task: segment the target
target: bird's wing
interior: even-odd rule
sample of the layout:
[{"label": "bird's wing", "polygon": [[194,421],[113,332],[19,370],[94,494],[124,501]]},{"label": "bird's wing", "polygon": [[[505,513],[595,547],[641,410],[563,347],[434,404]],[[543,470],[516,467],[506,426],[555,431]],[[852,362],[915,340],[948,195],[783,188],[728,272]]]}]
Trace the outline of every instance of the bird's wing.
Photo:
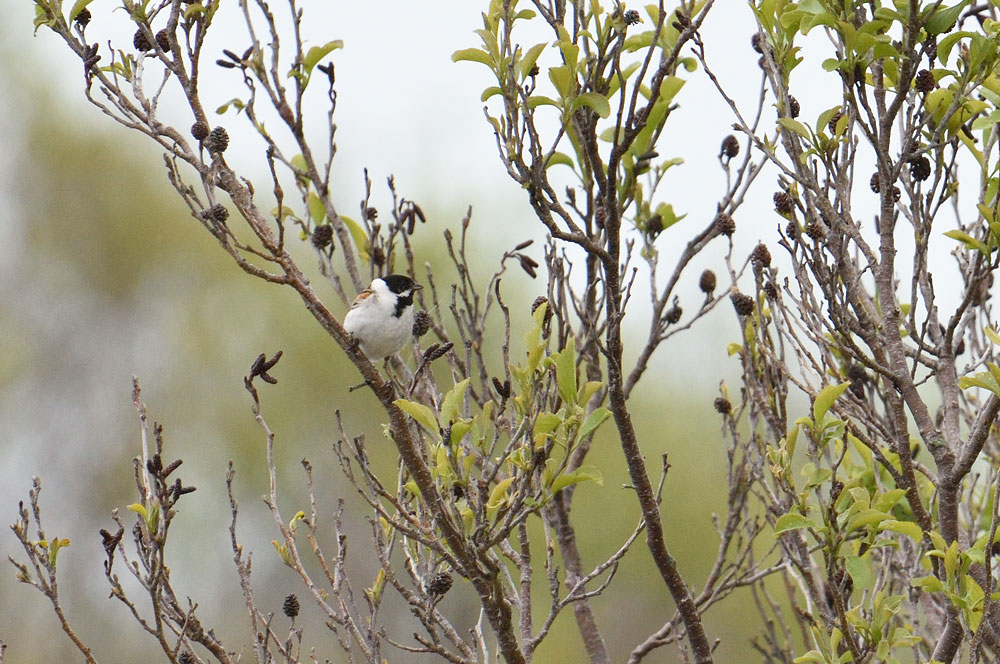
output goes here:
[{"label": "bird's wing", "polygon": [[351,309],[358,307],[360,303],[373,295],[375,293],[370,289],[366,289],[360,293],[359,293],[352,304]]}]

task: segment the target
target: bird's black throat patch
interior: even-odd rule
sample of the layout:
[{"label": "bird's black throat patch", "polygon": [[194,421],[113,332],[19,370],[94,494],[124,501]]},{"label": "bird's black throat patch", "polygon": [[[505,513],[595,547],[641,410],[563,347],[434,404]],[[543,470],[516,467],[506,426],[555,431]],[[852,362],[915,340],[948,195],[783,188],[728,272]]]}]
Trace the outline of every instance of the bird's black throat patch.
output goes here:
[{"label": "bird's black throat patch", "polygon": [[404,275],[397,275],[393,274],[382,277],[389,289],[398,296],[393,315],[393,317],[400,318],[406,307],[413,305],[414,281],[410,278]]},{"label": "bird's black throat patch", "polygon": [[406,307],[413,304],[413,293],[412,291],[404,295],[400,294],[397,299],[393,316],[399,319]]}]

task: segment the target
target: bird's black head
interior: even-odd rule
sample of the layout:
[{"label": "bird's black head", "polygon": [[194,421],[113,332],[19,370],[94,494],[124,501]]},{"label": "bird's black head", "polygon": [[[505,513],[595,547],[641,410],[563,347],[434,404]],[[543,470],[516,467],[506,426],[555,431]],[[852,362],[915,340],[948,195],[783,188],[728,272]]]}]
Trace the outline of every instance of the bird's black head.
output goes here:
[{"label": "bird's black head", "polygon": [[413,279],[405,275],[392,274],[381,277],[391,291],[396,294],[404,294],[420,287]]},{"label": "bird's black head", "polygon": [[409,277],[404,275],[392,274],[381,278],[385,283],[389,290],[399,296],[396,304],[396,308],[394,314],[396,318],[400,317],[405,309],[413,304],[413,295],[415,291],[421,289],[422,286]]}]

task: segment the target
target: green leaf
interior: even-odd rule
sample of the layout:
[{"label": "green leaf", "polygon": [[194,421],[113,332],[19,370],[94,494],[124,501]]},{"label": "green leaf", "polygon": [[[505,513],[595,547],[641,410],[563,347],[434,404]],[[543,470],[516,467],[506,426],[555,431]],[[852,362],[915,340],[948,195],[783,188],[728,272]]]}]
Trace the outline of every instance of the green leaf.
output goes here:
[{"label": "green leaf", "polygon": [[828,386],[822,389],[817,396],[813,405],[813,420],[818,424],[822,422],[827,412],[836,400],[847,390],[850,385],[850,380],[839,384]]},{"label": "green leaf", "polygon": [[950,53],[955,44],[960,40],[973,37],[975,33],[967,31],[957,31],[949,34],[941,39],[938,44],[937,56],[941,63],[947,62]]},{"label": "green leaf", "polygon": [[451,430],[450,441],[446,441],[453,447],[457,445],[473,427],[473,419],[454,421],[451,426]]},{"label": "green leaf", "polygon": [[845,529],[845,533],[850,533],[861,528],[872,525],[876,525],[889,518],[891,515],[885,512],[874,509],[862,509],[849,519]]},{"label": "green leaf", "polygon": [[495,69],[495,63],[488,53],[478,48],[466,48],[454,52],[451,57],[453,62],[467,61],[480,63],[485,65],[492,69]]},{"label": "green leaf", "polygon": [[789,118],[780,118],[776,121],[779,125],[793,132],[806,140],[811,142],[812,138],[810,133],[804,124],[796,120]]},{"label": "green leaf", "polygon": [[522,82],[527,78],[530,71],[536,65],[538,57],[547,45],[545,41],[531,46],[518,63],[518,67],[520,78]]},{"label": "green leaf", "polygon": [[346,225],[363,261],[369,261],[369,242],[367,233],[359,223],[351,218],[344,215],[338,215],[340,220]]},{"label": "green leaf", "polygon": [[66,538],[56,538],[48,542],[48,555],[50,566],[55,569],[57,565],[57,559],[60,549],[70,546],[70,540]]},{"label": "green leaf", "polygon": [[70,12],[69,16],[69,20],[73,21],[82,10],[94,0],[77,0],[74,4]]},{"label": "green leaf", "polygon": [[292,566],[293,562],[290,550],[286,544],[281,544],[276,540],[272,540],[272,544],[279,555],[283,563],[290,567]]},{"label": "green leaf", "polygon": [[865,588],[869,586],[873,578],[871,568],[868,562],[857,556],[850,555],[844,557],[845,566],[848,573],[854,582],[854,588]]},{"label": "green leaf", "polygon": [[484,102],[496,95],[502,95],[502,89],[497,86],[492,86],[485,89],[481,95],[481,101]]},{"label": "green leaf", "polygon": [[944,586],[941,580],[934,576],[925,576],[911,581],[912,586],[921,588],[923,591],[931,593],[943,591]]},{"label": "green leaf", "polygon": [[562,99],[566,99],[570,97],[575,87],[575,77],[571,69],[567,65],[553,67],[549,69],[549,77],[556,89]]},{"label": "green leaf", "polygon": [[892,509],[906,494],[906,490],[902,489],[894,489],[876,496],[872,503],[872,507],[879,510],[888,511]]},{"label": "green leaf", "polygon": [[321,59],[334,50],[343,48],[343,40],[332,40],[321,46],[315,46],[311,47],[303,58],[302,65],[304,72],[308,77],[311,74],[312,70]]},{"label": "green leaf", "polygon": [[536,419],[533,431],[533,435],[546,434],[552,432],[562,423],[562,418],[553,413],[541,413]]},{"label": "green leaf", "polygon": [[958,19],[962,11],[971,0],[963,0],[952,7],[944,8],[939,8],[923,26],[929,36],[936,35],[948,31]]},{"label": "green leaf", "polygon": [[958,384],[961,389],[968,389],[972,387],[980,387],[1000,396],[1000,385],[992,373],[988,371],[978,373],[972,376],[964,376],[959,379]]},{"label": "green leaf", "polygon": [[52,28],[56,25],[56,19],[53,15],[49,14],[45,7],[41,4],[36,4],[35,9],[35,17],[33,21],[33,25],[35,29],[35,34],[37,34],[37,29],[43,25]]},{"label": "green leaf", "polygon": [[600,381],[587,381],[581,386],[576,398],[576,402],[581,405],[587,403],[591,398],[604,384]]},{"label": "green leaf", "polygon": [[817,524],[803,515],[796,513],[790,513],[779,517],[775,525],[775,534],[780,534],[784,532],[804,528],[816,528]]},{"label": "green leaf", "polygon": [[984,328],[984,332],[991,342],[996,345],[1000,345],[1000,335],[995,330],[990,327]]},{"label": "green leaf", "polygon": [[988,258],[990,255],[990,250],[982,240],[978,240],[967,233],[957,229],[946,232],[945,236],[958,241],[965,245],[965,249],[974,249]]},{"label": "green leaf", "polygon": [[548,168],[557,165],[565,165],[575,169],[575,163],[569,156],[564,153],[558,151],[554,151],[546,163],[546,168]]},{"label": "green leaf", "polygon": [[487,504],[487,509],[493,509],[500,506],[500,505],[506,498],[507,491],[513,480],[513,478],[507,478],[497,483],[490,495]]},{"label": "green leaf", "polygon": [[444,397],[441,403],[440,413],[442,422],[450,423],[458,419],[458,411],[472,378],[466,378],[455,385]]},{"label": "green leaf", "polygon": [[307,197],[307,207],[311,218],[314,224],[318,226],[322,224],[326,218],[326,210],[323,202],[315,192],[310,191]]},{"label": "green leaf", "polygon": [[608,99],[601,94],[596,92],[587,92],[577,96],[573,103],[573,111],[578,110],[581,106],[585,106],[589,107],[597,113],[600,118],[607,118],[610,114],[610,105]]},{"label": "green leaf", "polygon": [[216,109],[216,113],[221,115],[227,112],[230,106],[236,108],[237,112],[242,111],[245,106],[244,102],[238,98],[233,98],[220,106]]},{"label": "green leaf", "polygon": [[599,485],[603,485],[603,478],[601,473],[596,467],[590,466],[583,466],[571,472],[561,474],[554,479],[551,485],[551,489],[553,493],[557,492],[563,488],[570,485],[586,481],[593,481]]},{"label": "green leaf", "polygon": [[608,419],[611,415],[611,411],[604,407],[599,407],[592,412],[587,418],[583,425],[581,426],[577,435],[578,439],[583,439],[589,435]]},{"label": "green leaf", "polygon": [[835,58],[828,58],[822,62],[821,66],[824,71],[830,72],[839,69],[841,66],[841,61]]},{"label": "green leaf", "polygon": [[392,403],[409,415],[431,433],[437,434],[439,430],[439,426],[435,417],[431,409],[422,404],[402,399],[397,399]]},{"label": "green leaf", "polygon": [[533,95],[528,98],[527,103],[528,108],[533,110],[539,106],[545,105],[557,107],[561,107],[561,104],[552,98],[542,95]]},{"label": "green leaf", "polygon": [[959,554],[959,546],[957,541],[953,541],[945,553],[943,557],[947,578],[953,578],[957,570]]},{"label": "green leaf", "polygon": [[551,356],[547,362],[555,366],[557,385],[561,399],[566,403],[575,403],[575,398],[577,391],[576,358],[575,341],[571,335],[568,340],[565,348]]}]

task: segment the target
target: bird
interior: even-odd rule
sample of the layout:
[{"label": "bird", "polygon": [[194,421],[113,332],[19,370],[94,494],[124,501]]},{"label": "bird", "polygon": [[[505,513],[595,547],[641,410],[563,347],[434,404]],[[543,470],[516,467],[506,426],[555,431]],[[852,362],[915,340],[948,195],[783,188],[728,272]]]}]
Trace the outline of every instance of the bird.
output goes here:
[{"label": "bird", "polygon": [[358,295],[344,319],[343,327],[359,345],[360,349],[371,359],[382,359],[401,351],[413,333],[414,319],[413,297],[416,291],[422,289],[422,285],[405,275],[391,274],[373,279],[370,286]]}]

